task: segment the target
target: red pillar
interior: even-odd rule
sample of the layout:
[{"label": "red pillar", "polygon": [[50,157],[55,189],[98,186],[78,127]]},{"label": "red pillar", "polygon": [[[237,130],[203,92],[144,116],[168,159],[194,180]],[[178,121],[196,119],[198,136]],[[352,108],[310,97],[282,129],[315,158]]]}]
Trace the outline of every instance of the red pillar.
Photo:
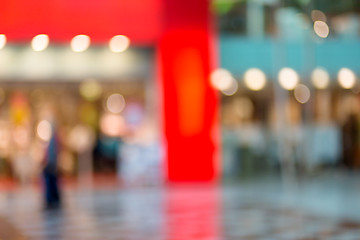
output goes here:
[{"label": "red pillar", "polygon": [[216,179],[219,171],[218,166],[219,139],[218,132],[218,99],[216,91],[210,86],[209,75],[214,68],[214,35],[211,23],[209,0],[164,0],[164,31],[159,44],[158,53],[159,75],[160,81],[164,136],[164,144],[166,151],[166,172],[168,181],[172,182],[199,181],[212,181]]}]

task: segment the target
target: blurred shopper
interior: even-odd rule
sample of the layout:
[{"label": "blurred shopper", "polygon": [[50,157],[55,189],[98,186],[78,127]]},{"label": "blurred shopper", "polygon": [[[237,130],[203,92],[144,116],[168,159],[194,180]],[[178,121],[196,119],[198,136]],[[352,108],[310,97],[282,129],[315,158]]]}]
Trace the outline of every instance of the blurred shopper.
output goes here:
[{"label": "blurred shopper", "polygon": [[348,168],[354,168],[355,166],[358,149],[359,128],[358,124],[357,117],[355,114],[351,114],[347,119],[344,124],[342,128],[343,138],[342,136],[343,144],[343,164]]},{"label": "blurred shopper", "polygon": [[49,140],[48,146],[45,153],[44,166],[43,172],[44,184],[44,188],[46,208],[54,208],[59,207],[61,202],[59,186],[58,181],[58,157],[60,150],[60,146],[58,137],[56,129],[54,123],[52,126],[51,136]]}]

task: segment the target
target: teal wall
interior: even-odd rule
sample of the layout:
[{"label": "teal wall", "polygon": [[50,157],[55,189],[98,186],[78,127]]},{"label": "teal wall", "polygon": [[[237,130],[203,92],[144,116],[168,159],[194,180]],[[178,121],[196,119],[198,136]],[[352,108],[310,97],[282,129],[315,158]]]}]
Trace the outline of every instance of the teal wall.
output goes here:
[{"label": "teal wall", "polygon": [[360,77],[360,41],[348,39],[339,40],[333,39],[325,40],[315,42],[311,40],[307,41],[297,41],[287,42],[269,38],[263,39],[252,39],[244,37],[226,35],[220,37],[220,51],[221,67],[228,69],[237,77],[242,76],[247,69],[255,67],[263,70],[270,79],[276,79],[277,72],[283,67],[290,67],[296,70],[302,78],[307,78],[310,74],[311,70],[318,66],[326,68],[331,75],[332,79],[335,79],[338,70],[344,67],[350,68]]}]

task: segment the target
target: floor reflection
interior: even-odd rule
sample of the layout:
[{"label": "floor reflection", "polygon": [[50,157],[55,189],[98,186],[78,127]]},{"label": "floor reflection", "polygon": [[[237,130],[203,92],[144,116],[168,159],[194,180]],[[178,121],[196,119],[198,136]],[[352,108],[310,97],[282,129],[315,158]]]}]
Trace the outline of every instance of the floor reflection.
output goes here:
[{"label": "floor reflection", "polygon": [[357,184],[360,180],[360,175],[342,174],[315,178],[288,185],[276,178],[255,182],[245,182],[234,185],[216,186],[195,185],[124,189],[115,186],[104,188],[99,185],[86,191],[74,188],[65,190],[63,209],[43,210],[41,192],[36,189],[19,189],[0,193],[0,214],[32,240],[70,240],[74,239],[89,240],[107,239],[120,240],[242,240],[307,240],[360,239],[360,217],[359,206],[360,192]]},{"label": "floor reflection", "polygon": [[188,187],[182,186],[184,187],[169,187],[166,191],[166,210],[165,214],[166,224],[166,240],[179,240],[186,239],[191,240],[195,239],[199,240],[220,239],[221,231],[221,221],[219,217],[221,216],[221,206],[219,188],[216,186],[198,186]]}]

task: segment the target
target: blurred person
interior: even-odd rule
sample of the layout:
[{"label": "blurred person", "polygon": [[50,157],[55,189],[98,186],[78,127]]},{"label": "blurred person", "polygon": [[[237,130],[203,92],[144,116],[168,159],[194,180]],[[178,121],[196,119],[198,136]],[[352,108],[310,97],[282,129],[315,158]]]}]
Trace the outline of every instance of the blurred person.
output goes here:
[{"label": "blurred person", "polygon": [[56,208],[60,206],[61,202],[60,189],[59,190],[58,175],[59,174],[58,167],[58,157],[60,150],[60,145],[57,132],[56,127],[54,122],[52,122],[51,131],[51,136],[49,140],[48,145],[46,149],[44,160],[44,164],[43,175],[44,180],[45,206],[47,209]]}]

